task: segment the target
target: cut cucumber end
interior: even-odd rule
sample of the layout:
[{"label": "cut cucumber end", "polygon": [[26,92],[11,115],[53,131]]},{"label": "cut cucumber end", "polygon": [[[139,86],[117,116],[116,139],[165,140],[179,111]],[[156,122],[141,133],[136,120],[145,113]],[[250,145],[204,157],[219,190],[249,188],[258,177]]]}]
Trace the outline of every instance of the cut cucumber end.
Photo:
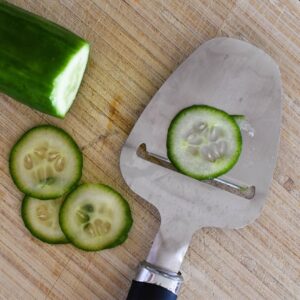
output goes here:
[{"label": "cut cucumber end", "polygon": [[34,198],[41,199],[54,199],[63,195],[69,191],[77,184],[81,177],[83,161],[82,154],[74,140],[63,130],[54,126],[48,125],[42,125],[31,129],[24,134],[17,142],[14,146],[10,154],[10,158],[9,167],[12,178],[17,187],[25,194]]},{"label": "cut cucumber end", "polygon": [[62,198],[51,200],[46,201],[37,199],[27,196],[25,196],[22,203],[21,212],[22,218],[26,228],[30,231],[33,236],[42,241],[51,244],[61,244],[68,243],[68,240],[62,231],[59,224],[59,211],[63,200]]},{"label": "cut cucumber end", "polygon": [[1,39],[0,56],[0,91],[10,96],[20,102],[44,113],[57,117],[63,118],[69,109],[76,96],[87,62],[89,51],[89,46],[87,42],[80,37],[64,28],[52,22],[5,1],[0,0],[0,35]]},{"label": "cut cucumber end", "polygon": [[63,118],[66,114],[70,108],[74,100],[79,89],[86,67],[88,59],[89,53],[89,46],[86,42],[76,54],[72,56],[65,68],[54,81],[53,90],[50,96],[52,102],[57,115],[59,117]]},{"label": "cut cucumber end", "polygon": [[235,165],[239,158],[242,148],[242,138],[240,130],[234,118],[229,115],[225,112],[216,108],[204,105],[195,105],[184,109],[177,114],[170,124],[167,137],[167,153],[168,157],[174,166],[182,173],[199,180],[212,179],[226,173]]},{"label": "cut cucumber end", "polygon": [[82,184],[75,190],[69,194],[61,208],[59,217],[61,229],[73,245],[85,251],[95,251],[115,247],[123,243],[126,239],[133,222],[129,205],[125,199],[117,192],[108,186],[101,184]]}]

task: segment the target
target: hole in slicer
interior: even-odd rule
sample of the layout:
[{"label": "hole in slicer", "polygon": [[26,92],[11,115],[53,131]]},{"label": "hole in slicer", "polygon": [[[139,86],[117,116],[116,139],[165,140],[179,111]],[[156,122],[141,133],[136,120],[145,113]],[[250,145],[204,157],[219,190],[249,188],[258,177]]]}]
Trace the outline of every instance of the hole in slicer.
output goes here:
[{"label": "hole in slicer", "polygon": [[[211,185],[246,199],[253,199],[255,195],[255,186],[251,185],[243,185],[237,184],[229,180],[221,178],[215,178],[210,180],[201,180],[201,182]],[[142,143],[138,148],[136,154],[141,158],[152,163],[174,171],[179,172],[171,163],[167,158],[161,156],[147,151],[146,144]],[[181,173],[183,176],[187,176]]]}]

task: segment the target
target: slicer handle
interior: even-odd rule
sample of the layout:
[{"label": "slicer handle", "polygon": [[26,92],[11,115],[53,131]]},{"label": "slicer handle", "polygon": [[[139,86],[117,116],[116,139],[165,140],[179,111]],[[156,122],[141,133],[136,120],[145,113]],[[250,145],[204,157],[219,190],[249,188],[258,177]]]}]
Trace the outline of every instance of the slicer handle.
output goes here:
[{"label": "slicer handle", "polygon": [[175,273],[149,263],[145,261],[140,264],[138,272],[135,279],[132,283],[127,299],[128,300],[176,300],[181,285],[183,281],[183,279],[180,273]]},{"label": "slicer handle", "polygon": [[157,285],[149,283],[144,282],[140,282],[133,280],[132,283],[127,299],[128,300],[176,300],[178,296],[167,289]]}]

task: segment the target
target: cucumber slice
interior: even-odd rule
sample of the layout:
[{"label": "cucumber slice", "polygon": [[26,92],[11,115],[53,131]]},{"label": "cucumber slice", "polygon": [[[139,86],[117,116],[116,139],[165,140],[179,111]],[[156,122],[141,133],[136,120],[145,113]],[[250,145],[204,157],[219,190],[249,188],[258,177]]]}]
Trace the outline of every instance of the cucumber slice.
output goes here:
[{"label": "cucumber slice", "polygon": [[126,240],[133,221],[132,218],[130,208],[126,200],[117,192],[108,186],[100,184],[81,184],[78,188],[68,195],[60,210],[60,225],[62,230],[73,245],[83,250],[90,251],[95,251],[114,247],[122,243]]},{"label": "cucumber slice", "polygon": [[34,236],[40,240],[47,243],[54,244],[67,243],[68,241],[61,229],[59,223],[59,212],[61,205],[63,201],[63,198],[59,198],[54,200],[50,200],[46,201],[37,199],[27,196],[26,195],[22,203],[21,212],[22,218],[26,227],[32,234]]},{"label": "cucumber slice", "polygon": [[49,125],[43,125],[31,129],[22,136],[14,146],[10,154],[10,172],[14,182],[19,189],[25,194],[38,199],[52,199],[60,197],[67,192],[74,186],[75,186],[81,177],[83,160],[81,152],[77,145],[74,141],[66,132],[59,128]]},{"label": "cucumber slice", "polygon": [[167,137],[167,154],[169,159],[179,171],[187,175],[200,180],[215,178],[229,171],[235,164],[238,160],[242,149],[242,138],[240,130],[234,118],[223,111],[206,105],[195,105],[184,109],[177,114],[170,124]]}]

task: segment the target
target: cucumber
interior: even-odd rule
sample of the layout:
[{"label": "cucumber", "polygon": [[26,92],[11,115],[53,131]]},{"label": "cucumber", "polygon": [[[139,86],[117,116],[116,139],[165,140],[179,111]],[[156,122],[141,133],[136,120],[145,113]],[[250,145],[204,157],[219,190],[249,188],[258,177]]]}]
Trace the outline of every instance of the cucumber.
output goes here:
[{"label": "cucumber", "polygon": [[46,201],[37,199],[27,196],[25,196],[22,203],[21,212],[22,218],[25,225],[32,235],[44,242],[52,244],[57,244],[68,243],[68,241],[61,229],[59,223],[59,212],[61,205],[63,201],[63,198],[59,198],[54,200],[50,200]]},{"label": "cucumber", "polygon": [[95,251],[114,247],[121,244],[126,240],[133,221],[132,218],[130,208],[126,200],[117,192],[110,187],[102,184],[82,184],[67,196],[61,208],[59,217],[61,229],[73,245],[83,250],[90,251]]},{"label": "cucumber", "polygon": [[25,194],[38,199],[52,199],[57,198],[69,191],[74,186],[75,186],[81,177],[83,161],[82,154],[74,140],[63,130],[54,126],[48,125],[42,125],[31,129],[24,134],[17,142],[14,146],[10,154],[9,165],[12,178],[17,187]]},{"label": "cucumber", "polygon": [[74,100],[80,85],[87,63],[89,52],[89,44],[84,40],[67,30],[51,22],[17,7],[2,0],[0,1],[0,91],[31,107],[48,114],[58,117],[64,117]]},{"label": "cucumber", "polygon": [[216,108],[204,105],[195,105],[184,109],[179,112],[172,121],[169,127],[167,137],[167,154],[169,159],[176,168],[182,173],[199,180],[211,179],[219,176],[229,171],[235,165],[239,158],[242,148],[242,138],[240,129],[234,118],[225,112]]}]

